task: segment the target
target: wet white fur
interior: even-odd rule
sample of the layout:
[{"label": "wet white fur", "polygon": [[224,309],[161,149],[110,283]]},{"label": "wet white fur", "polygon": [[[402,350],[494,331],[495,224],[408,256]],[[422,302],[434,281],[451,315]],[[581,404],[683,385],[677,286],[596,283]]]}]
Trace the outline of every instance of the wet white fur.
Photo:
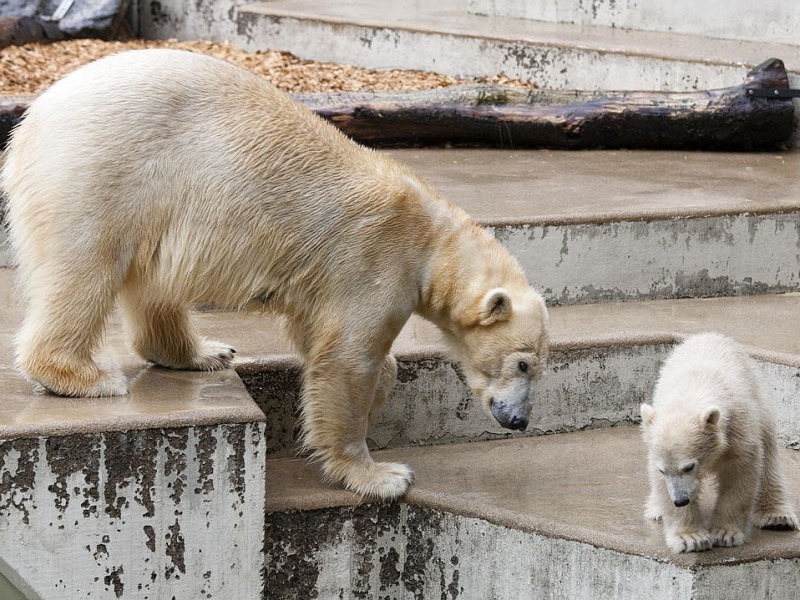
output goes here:
[{"label": "wet white fur", "polygon": [[[180,51],[148,50],[121,54],[85,66],[54,85],[34,102],[11,140],[2,181],[9,198],[8,216],[27,312],[18,339],[18,363],[25,374],[55,393],[74,396],[125,395],[128,385],[120,371],[100,369],[94,360],[107,316],[118,299],[134,349],[145,358],[165,366],[182,369],[217,369],[229,366],[233,355],[229,345],[199,337],[187,312],[194,302],[239,308],[256,298],[288,317],[289,331],[305,361],[302,408],[303,438],[329,477],[361,494],[388,499],[403,494],[412,477],[406,465],[373,463],[365,442],[368,424],[394,384],[397,365],[388,350],[412,311],[420,313],[441,328],[486,407],[495,393],[529,411],[533,386],[519,383],[538,378],[547,349],[546,310],[541,297],[530,287],[518,263],[468,216],[397,162],[358,145],[259,78],[220,60]],[[487,304],[489,290],[500,290],[503,302]],[[523,357],[532,366],[524,375],[513,368]]]},{"label": "wet white fur", "polygon": [[[663,366],[654,393],[652,406],[641,405],[643,434],[648,446],[650,493],[645,509],[646,517],[662,521],[667,544],[673,552],[701,551],[716,546],[736,546],[744,542],[751,527],[797,529],[798,522],[787,495],[785,478],[779,460],[773,410],[759,383],[754,364],[741,346],[719,334],[708,333],[692,336],[674,350]],[[676,507],[673,501],[679,496],[689,500],[688,506]],[[709,508],[707,494],[713,496],[716,490],[716,502]]]}]

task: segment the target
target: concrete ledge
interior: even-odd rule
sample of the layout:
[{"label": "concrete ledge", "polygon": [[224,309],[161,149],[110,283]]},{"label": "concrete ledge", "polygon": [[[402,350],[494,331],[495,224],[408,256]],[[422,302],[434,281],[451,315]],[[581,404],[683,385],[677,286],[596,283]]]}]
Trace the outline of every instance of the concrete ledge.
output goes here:
[{"label": "concrete ledge", "polygon": [[[464,597],[534,597],[571,598],[641,598],[642,588],[655,598],[717,598],[722,581],[731,598],[752,598],[753,590],[767,588],[778,598],[791,598],[800,580],[800,533],[757,531],[743,547],[672,556],[665,547],[659,525],[645,521],[641,513],[647,491],[644,446],[636,427],[523,439],[377,452],[378,459],[407,461],[415,470],[417,478],[402,504],[364,506],[351,494],[322,485],[314,468],[299,460],[275,459],[268,464],[267,534],[267,597],[283,598],[308,597],[318,590],[320,597],[379,594],[397,598]],[[784,460],[796,499],[799,494],[800,454],[785,450]]]},{"label": "concrete ledge", "polygon": [[262,593],[265,470],[263,423],[251,423],[187,428],[82,434],[45,438],[21,438],[0,442],[0,572],[31,598],[155,598],[256,598]]},{"label": "concrete ledge", "polygon": [[543,88],[568,89],[684,89],[729,86],[744,75],[741,64],[755,65],[770,56],[783,58],[791,69],[797,69],[798,46],[721,40],[693,36],[547,23],[498,17],[490,19],[467,14],[465,4],[456,0],[448,0],[432,5],[420,5],[409,0],[382,7],[364,0],[322,4],[306,0],[278,0],[239,6],[237,43],[250,47],[286,50],[304,58],[327,60],[377,68],[415,68],[462,76],[483,76],[503,72],[512,77],[533,80]]},{"label": "concrete ledge", "polygon": [[796,32],[800,25],[800,12],[793,4],[778,4],[769,6],[766,10],[758,14],[750,13],[744,3],[718,3],[698,4],[689,0],[680,0],[668,3],[648,2],[637,5],[628,3],[600,2],[590,7],[579,0],[526,2],[522,0],[468,0],[468,10],[472,13],[491,16],[502,16],[552,22],[572,23],[587,26],[599,26],[651,31],[682,33],[717,38],[747,40],[759,42],[766,40],[787,44],[797,44]]}]

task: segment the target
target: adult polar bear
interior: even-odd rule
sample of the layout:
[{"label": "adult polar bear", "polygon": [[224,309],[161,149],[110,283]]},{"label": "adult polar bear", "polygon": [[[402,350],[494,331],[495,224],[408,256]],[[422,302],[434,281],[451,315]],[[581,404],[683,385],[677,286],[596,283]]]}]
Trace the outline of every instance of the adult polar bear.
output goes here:
[{"label": "adult polar bear", "polygon": [[450,204],[402,165],[357,144],[259,78],[225,62],[192,53],[169,50],[145,50],[118,54],[83,67],[51,87],[33,103],[11,141],[3,174],[12,244],[16,251],[27,312],[18,337],[18,364],[28,376],[56,394],[71,396],[125,395],[126,379],[117,369],[101,370],[93,359],[108,315],[118,297],[134,349],[146,359],[170,368],[208,370],[228,367],[235,352],[228,345],[198,337],[190,321],[188,306],[197,302],[240,308],[256,297],[288,318],[290,333],[305,361],[302,408],[303,441],[320,460],[326,475],[362,495],[390,498],[404,494],[413,475],[406,465],[373,462],[365,443],[369,421],[394,384],[397,365],[388,350],[414,310],[440,327],[486,410],[504,427],[524,430],[547,347],[547,312],[541,296],[530,287],[518,263],[464,212]]}]

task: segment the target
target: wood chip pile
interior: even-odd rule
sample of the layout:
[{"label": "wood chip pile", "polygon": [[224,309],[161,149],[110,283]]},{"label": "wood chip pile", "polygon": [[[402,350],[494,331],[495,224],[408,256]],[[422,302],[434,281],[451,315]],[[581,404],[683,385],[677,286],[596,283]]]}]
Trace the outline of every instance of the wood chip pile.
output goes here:
[{"label": "wood chip pile", "polygon": [[[288,53],[272,51],[247,52],[235,49],[230,43],[218,43],[203,41],[180,42],[175,40],[157,41],[137,40],[122,42],[81,39],[48,44],[31,44],[23,46],[11,46],[0,50],[0,95],[23,95],[39,93],[60,78],[81,65],[104,56],[125,50],[146,48],[167,47],[189,50],[217,57],[245,67],[262,76],[278,87],[289,92],[320,92],[409,89],[434,89],[468,82],[429,72],[398,70],[371,70],[336,64],[301,60]],[[516,85],[526,85],[502,76],[483,78],[479,82]]]}]

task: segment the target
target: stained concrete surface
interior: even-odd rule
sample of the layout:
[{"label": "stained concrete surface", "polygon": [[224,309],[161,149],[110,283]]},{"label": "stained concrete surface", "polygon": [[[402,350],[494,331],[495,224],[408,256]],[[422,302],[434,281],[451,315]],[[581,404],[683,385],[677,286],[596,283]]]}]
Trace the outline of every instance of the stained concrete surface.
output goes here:
[{"label": "stained concrete surface", "polygon": [[[647,493],[646,450],[637,427],[621,427],[610,429],[532,438],[420,448],[405,448],[374,453],[376,460],[405,462],[415,470],[415,481],[403,500],[410,505],[439,510],[461,516],[479,518],[498,525],[554,538],[579,541],[623,553],[651,557],[683,567],[701,566],[800,557],[800,532],[756,531],[743,546],[736,548],[718,548],[709,552],[674,555],[667,551],[660,526],[644,519],[643,508]],[[362,504],[362,498],[323,483],[316,467],[300,459],[275,459],[267,462],[267,511],[308,510]],[[781,455],[796,510],[800,510],[800,453],[786,450]]]},{"label": "stained concrete surface", "polygon": [[273,0],[268,3],[243,5],[240,10],[245,13],[262,14],[278,17],[326,21],[342,24],[348,23],[404,31],[440,33],[453,36],[459,35],[505,41],[528,41],[550,46],[583,49],[602,48],[608,52],[712,62],[731,63],[735,60],[757,64],[769,56],[778,56],[788,60],[800,56],[800,48],[792,45],[734,41],[665,33],[659,35],[635,30],[604,27],[593,27],[498,17],[490,18],[467,14],[467,2],[460,0],[443,0],[433,3],[416,0],[400,0],[387,5],[374,3],[369,0],[344,0],[332,3],[320,3],[313,0]]},{"label": "stained concrete surface", "polygon": [[[263,421],[263,415],[232,370],[213,373],[174,371],[148,365],[129,350],[118,318],[112,319],[100,357],[118,361],[132,380],[132,395],[110,399],[69,399],[34,393],[32,384],[20,377],[13,368],[13,337],[23,312],[13,297],[14,270],[0,268],[0,346],[6,350],[0,356],[0,391],[4,400],[0,407],[0,438],[63,433],[206,424]],[[683,334],[712,329],[726,333],[766,359],[800,367],[800,293],[726,298],[674,300],[560,307],[551,309],[552,346],[558,349],[671,341]],[[298,365],[277,318],[255,313],[205,312],[195,315],[199,330],[206,336],[227,341],[238,349],[236,368],[250,373],[269,363]],[[394,352],[405,358],[440,358],[445,351],[435,327],[416,316],[409,321],[394,346]]]},{"label": "stained concrete surface", "polygon": [[800,209],[800,152],[770,153],[726,153],[631,151],[519,151],[475,149],[405,149],[389,151],[390,155],[406,164],[440,190],[450,200],[459,205],[484,225],[529,224],[601,223],[611,221],[699,217],[743,213],[766,214]]}]

